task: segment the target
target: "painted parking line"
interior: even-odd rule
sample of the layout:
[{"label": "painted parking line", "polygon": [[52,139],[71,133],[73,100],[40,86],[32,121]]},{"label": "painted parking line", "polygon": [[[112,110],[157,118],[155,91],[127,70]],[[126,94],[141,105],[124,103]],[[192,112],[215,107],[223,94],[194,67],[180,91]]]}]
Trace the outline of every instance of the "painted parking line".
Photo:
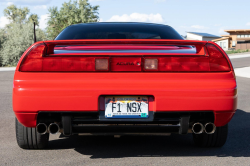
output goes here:
[{"label": "painted parking line", "polygon": [[15,71],[16,67],[0,67],[0,71]]},{"label": "painted parking line", "polygon": [[241,77],[250,78],[250,67],[245,67],[243,68],[236,68],[235,71],[235,75]]},{"label": "painted parking line", "polygon": [[250,54],[247,54],[243,55],[232,55],[228,57],[231,59],[245,58],[250,57]]}]

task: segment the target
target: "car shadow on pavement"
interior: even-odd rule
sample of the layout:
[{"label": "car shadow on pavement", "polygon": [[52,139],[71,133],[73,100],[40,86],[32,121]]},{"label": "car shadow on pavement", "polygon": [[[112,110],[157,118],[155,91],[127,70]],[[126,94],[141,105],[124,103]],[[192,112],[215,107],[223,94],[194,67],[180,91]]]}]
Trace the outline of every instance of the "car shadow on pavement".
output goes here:
[{"label": "car shadow on pavement", "polygon": [[232,120],[229,124],[229,134],[227,142],[222,148],[200,148],[195,146],[192,139],[192,134],[184,135],[158,136],[122,136],[119,138],[115,138],[112,136],[74,136],[61,138],[57,140],[51,140],[49,143],[51,150],[56,149],[73,149],[79,153],[85,155],[89,155],[93,158],[112,158],[135,157],[159,157],[166,156],[164,157],[173,156],[179,157],[188,156],[213,156],[224,157],[228,156],[237,157],[250,157],[250,114],[242,110],[237,110],[237,112]]}]

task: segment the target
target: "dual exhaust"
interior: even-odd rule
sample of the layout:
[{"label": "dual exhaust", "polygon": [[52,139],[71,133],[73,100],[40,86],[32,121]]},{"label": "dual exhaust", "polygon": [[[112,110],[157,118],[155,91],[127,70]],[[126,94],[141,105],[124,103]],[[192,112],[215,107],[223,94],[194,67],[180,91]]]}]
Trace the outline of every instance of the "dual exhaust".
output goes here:
[{"label": "dual exhaust", "polygon": [[210,122],[205,124],[204,126],[202,123],[196,122],[198,123],[194,123],[192,127],[192,130],[194,134],[202,134],[204,132],[208,134],[213,134],[216,130],[216,125],[215,127],[214,123],[210,123]]},{"label": "dual exhaust", "polygon": [[59,133],[60,129],[59,125],[55,123],[51,123],[47,128],[47,125],[44,123],[39,123],[36,127],[37,132],[41,134],[46,134],[47,132],[51,134],[55,134]]},{"label": "dual exhaust", "polygon": [[[194,134],[202,134],[204,132],[208,134],[213,134],[216,130],[216,125],[215,127],[214,123],[206,123],[204,126],[202,123],[196,122],[198,123],[194,123],[192,127],[192,130]],[[36,127],[37,132],[41,134],[46,134],[47,132],[52,134],[56,134],[59,133],[60,129],[59,125],[56,123],[52,123],[47,127],[48,126],[44,123],[39,123]]]}]

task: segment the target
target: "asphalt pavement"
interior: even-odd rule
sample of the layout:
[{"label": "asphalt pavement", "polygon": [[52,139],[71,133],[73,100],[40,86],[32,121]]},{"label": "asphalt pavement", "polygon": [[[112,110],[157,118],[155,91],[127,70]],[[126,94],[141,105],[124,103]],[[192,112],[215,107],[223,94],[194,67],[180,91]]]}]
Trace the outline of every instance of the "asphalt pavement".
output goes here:
[{"label": "asphalt pavement", "polygon": [[[0,72],[0,165],[89,165],[176,165],[250,165],[250,78],[242,77],[237,77],[239,102],[238,100],[238,109],[235,115],[229,124],[229,134],[227,142],[222,148],[199,148],[194,146],[191,134],[185,135],[157,136],[123,136],[119,138],[115,138],[111,136],[78,136],[64,137],[59,134],[50,136],[49,149],[43,150],[22,150],[17,145],[15,135],[15,117],[12,108],[12,84],[14,72],[11,71]],[[250,57],[233,59],[231,60],[235,68],[250,67]]]}]

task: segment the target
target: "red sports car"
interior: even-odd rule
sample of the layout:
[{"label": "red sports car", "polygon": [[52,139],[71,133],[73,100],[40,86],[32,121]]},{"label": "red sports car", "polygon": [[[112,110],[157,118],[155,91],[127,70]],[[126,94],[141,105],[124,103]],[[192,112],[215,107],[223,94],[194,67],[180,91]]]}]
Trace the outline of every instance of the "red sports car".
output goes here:
[{"label": "red sports car", "polygon": [[237,87],[233,67],[227,55],[217,44],[207,41],[191,41],[185,40],[172,28],[166,25],[143,23],[88,23],[69,26],[58,35],[55,40],[36,42],[22,56],[16,68],[13,87],[13,109],[16,116],[16,135],[18,145],[24,149],[41,149],[47,146],[50,134],[61,133],[68,136],[75,134],[100,133],[117,135],[146,133],[153,134],[185,134],[192,133],[195,144],[202,147],[222,147],[227,140],[228,124],[237,109]]}]

